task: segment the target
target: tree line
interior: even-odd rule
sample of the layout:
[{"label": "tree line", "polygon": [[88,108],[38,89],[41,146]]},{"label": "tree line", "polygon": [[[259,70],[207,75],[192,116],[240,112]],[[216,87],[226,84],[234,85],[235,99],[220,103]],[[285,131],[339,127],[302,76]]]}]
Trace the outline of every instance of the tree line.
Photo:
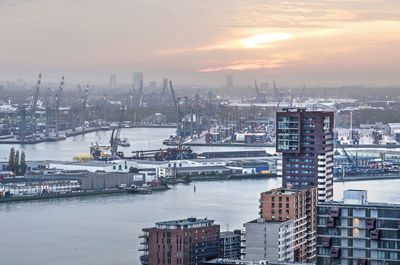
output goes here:
[{"label": "tree line", "polygon": [[19,151],[14,149],[14,147],[13,146],[10,150],[9,160],[8,164],[9,168],[10,169],[8,170],[13,172],[17,175],[25,175],[27,167],[25,155],[25,153],[23,150],[20,155]]}]

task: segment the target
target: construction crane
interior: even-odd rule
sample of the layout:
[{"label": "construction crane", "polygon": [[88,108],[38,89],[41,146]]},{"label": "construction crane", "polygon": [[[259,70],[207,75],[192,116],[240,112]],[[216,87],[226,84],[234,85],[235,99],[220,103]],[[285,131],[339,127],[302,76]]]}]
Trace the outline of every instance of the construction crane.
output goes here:
[{"label": "construction crane", "polygon": [[56,134],[57,138],[59,136],[58,129],[58,124],[59,112],[61,101],[63,88],[64,86],[64,76],[62,76],[58,93],[56,95],[56,104],[55,108],[56,122],[56,126],[55,131],[56,129]]},{"label": "construction crane", "polygon": [[87,99],[88,95],[89,85],[86,85],[86,88],[84,93],[82,97],[82,101],[81,118],[81,123],[82,129],[84,132],[85,128],[84,121],[84,117],[87,105]]},{"label": "construction crane", "polygon": [[121,104],[122,106],[120,119],[118,125],[116,129],[113,129],[111,136],[110,142],[111,148],[111,154],[112,158],[116,158],[117,156],[118,144],[120,140],[120,134],[122,126],[123,118],[124,116],[125,104],[121,102]]},{"label": "construction crane", "polygon": [[177,131],[176,133],[180,140],[180,130],[179,113],[179,107],[177,98],[176,98],[172,83],[172,80],[169,81],[169,82],[171,94],[173,99],[174,106],[176,111],[176,121]]},{"label": "construction crane", "polygon": [[273,82],[275,94],[275,100],[277,103],[276,109],[277,108],[279,108],[281,101],[282,103],[283,97],[279,92],[276,86],[275,79]]},{"label": "construction crane", "polygon": [[289,89],[290,98],[290,102],[289,106],[290,108],[294,106],[293,105],[294,93],[290,90]]},{"label": "construction crane", "polygon": [[353,160],[346,151],[343,144],[339,144],[348,161],[351,165],[352,164],[355,162]]},{"label": "construction crane", "polygon": [[33,99],[31,110],[32,128],[32,141],[36,140],[36,119],[35,114],[37,106],[37,102],[38,100],[40,87],[41,81],[41,75],[39,72],[38,82],[37,80],[35,92]]},{"label": "construction crane", "polygon": [[274,97],[275,102],[278,102],[279,94],[278,90],[276,86],[275,80],[273,80],[274,90],[274,95],[275,99]]},{"label": "construction crane", "polygon": [[161,103],[164,105],[166,104],[167,90],[168,83],[168,79],[164,78],[163,81],[163,87],[160,95],[161,99]]},{"label": "construction crane", "polygon": [[139,91],[139,106],[143,106],[143,96],[144,98],[143,91],[143,81],[142,79],[140,84]]},{"label": "construction crane", "polygon": [[259,90],[257,85],[257,81],[256,80],[254,81],[256,92],[256,101],[257,103],[261,103],[261,95],[260,90]]}]

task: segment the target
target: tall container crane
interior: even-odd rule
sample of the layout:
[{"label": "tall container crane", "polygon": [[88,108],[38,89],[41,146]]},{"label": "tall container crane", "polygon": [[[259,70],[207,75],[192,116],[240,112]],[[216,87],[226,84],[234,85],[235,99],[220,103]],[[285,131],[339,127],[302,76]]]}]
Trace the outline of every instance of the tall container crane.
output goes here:
[{"label": "tall container crane", "polygon": [[56,122],[56,134],[57,138],[59,136],[58,127],[59,112],[61,101],[63,88],[64,86],[64,76],[62,76],[58,93],[56,95],[56,104],[55,108]]},{"label": "tall container crane", "polygon": [[111,148],[111,155],[113,159],[117,157],[118,143],[119,140],[120,142],[120,134],[122,126],[123,119],[124,115],[125,105],[124,103],[121,104],[122,106],[120,120],[119,119],[118,127],[112,131],[110,142]]},{"label": "tall container crane", "polygon": [[85,130],[85,126],[84,121],[85,113],[87,106],[87,100],[89,88],[89,85],[86,85],[86,88],[84,93],[82,97],[82,101],[81,118],[81,124],[83,132]]},{"label": "tall container crane", "polygon": [[39,93],[41,82],[41,74],[39,74],[37,83],[36,84],[35,93],[33,99],[31,110],[32,128],[32,141],[35,141],[36,139],[36,119],[35,114],[37,106],[38,96],[39,98]]},{"label": "tall container crane", "polygon": [[176,133],[179,138],[180,138],[180,130],[179,111],[179,107],[175,93],[173,87],[171,79],[169,82],[171,93],[173,100],[174,105],[176,112],[176,121],[177,131]]}]

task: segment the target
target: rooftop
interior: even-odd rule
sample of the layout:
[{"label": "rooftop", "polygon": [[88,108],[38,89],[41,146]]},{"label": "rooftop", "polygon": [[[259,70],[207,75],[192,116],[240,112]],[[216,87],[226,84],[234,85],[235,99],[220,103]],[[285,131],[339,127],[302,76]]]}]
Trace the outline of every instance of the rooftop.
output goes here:
[{"label": "rooftop", "polygon": [[228,231],[220,232],[220,238],[227,238],[237,236],[241,236],[241,230],[237,230],[233,231]]},{"label": "rooftop", "polygon": [[214,220],[210,220],[206,218],[202,219],[195,218],[193,217],[189,217],[191,218],[184,219],[167,221],[159,222],[156,223],[156,228],[159,229],[188,229],[200,227],[205,227],[210,226],[214,224]]},{"label": "rooftop", "polygon": [[365,190],[353,189],[348,189],[350,190],[345,190],[343,193],[343,201],[334,201],[322,203],[319,204],[324,206],[328,205],[329,206],[346,206],[367,207],[374,207],[395,208],[400,208],[400,204],[381,203],[379,202],[368,202],[367,199],[367,191]]},{"label": "rooftop", "polygon": [[286,188],[280,187],[282,188],[273,189],[264,192],[265,194],[282,195],[291,195],[305,191],[303,190],[290,188]]}]

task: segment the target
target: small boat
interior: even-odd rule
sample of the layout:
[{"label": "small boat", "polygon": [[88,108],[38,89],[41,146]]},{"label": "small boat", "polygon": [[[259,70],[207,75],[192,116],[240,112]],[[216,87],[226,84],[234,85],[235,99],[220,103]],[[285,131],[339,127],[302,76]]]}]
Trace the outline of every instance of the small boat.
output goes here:
[{"label": "small boat", "polygon": [[125,147],[130,147],[130,144],[127,138],[122,138],[121,140],[120,138],[118,142],[117,140],[118,145]]}]

